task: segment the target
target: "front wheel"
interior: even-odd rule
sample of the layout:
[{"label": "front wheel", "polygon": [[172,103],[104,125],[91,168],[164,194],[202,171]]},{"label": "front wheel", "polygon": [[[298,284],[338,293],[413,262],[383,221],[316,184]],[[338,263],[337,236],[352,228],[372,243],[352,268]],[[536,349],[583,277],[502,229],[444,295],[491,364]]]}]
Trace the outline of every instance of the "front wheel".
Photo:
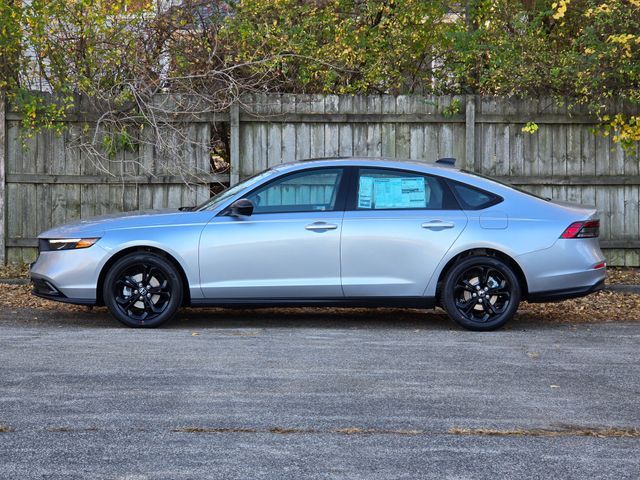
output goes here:
[{"label": "front wheel", "polygon": [[103,288],[103,298],[111,314],[119,321],[130,327],[157,327],[173,317],[182,303],[183,293],[183,284],[177,269],[166,259],[156,254],[145,252],[138,252],[126,256],[118,260],[109,270],[106,275]]},{"label": "front wheel", "polygon": [[495,257],[476,256],[463,259],[456,263],[446,274],[441,290],[441,302],[450,317],[457,323],[466,329],[478,331],[487,331],[496,329],[502,326],[515,315],[519,304],[521,294],[518,279],[510,266]]}]

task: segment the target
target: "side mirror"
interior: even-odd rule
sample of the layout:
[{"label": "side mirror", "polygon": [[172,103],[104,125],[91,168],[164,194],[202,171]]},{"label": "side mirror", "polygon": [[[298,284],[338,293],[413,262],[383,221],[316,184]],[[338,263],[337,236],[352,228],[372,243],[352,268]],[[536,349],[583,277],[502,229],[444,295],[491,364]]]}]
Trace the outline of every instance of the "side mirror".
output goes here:
[{"label": "side mirror", "polygon": [[251,216],[254,209],[254,205],[252,201],[245,198],[243,198],[236,201],[229,206],[230,215],[235,217],[244,216]]}]

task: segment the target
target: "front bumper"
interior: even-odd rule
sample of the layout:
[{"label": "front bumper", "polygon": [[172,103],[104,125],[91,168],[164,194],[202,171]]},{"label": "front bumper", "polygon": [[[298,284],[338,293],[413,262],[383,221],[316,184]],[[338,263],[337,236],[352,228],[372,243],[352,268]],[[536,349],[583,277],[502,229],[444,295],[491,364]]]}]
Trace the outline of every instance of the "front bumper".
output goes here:
[{"label": "front bumper", "polygon": [[65,295],[50,282],[41,278],[33,277],[32,275],[31,280],[33,286],[32,293],[35,296],[46,299],[66,303],[84,305],[96,305],[96,299],[69,298]]},{"label": "front bumper", "polygon": [[97,284],[100,271],[107,258],[107,252],[97,244],[86,249],[53,251],[44,251],[40,253],[37,259],[30,267],[30,276],[34,286],[33,294],[42,298],[69,303],[92,305],[96,303]]}]

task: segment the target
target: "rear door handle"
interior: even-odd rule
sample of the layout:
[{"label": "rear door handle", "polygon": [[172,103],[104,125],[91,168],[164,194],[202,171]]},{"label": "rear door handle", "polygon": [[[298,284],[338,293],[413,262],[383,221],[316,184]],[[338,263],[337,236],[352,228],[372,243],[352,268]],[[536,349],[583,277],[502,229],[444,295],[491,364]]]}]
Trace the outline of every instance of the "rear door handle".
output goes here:
[{"label": "rear door handle", "polygon": [[423,223],[422,223],[421,227],[426,229],[435,230],[445,229],[452,228],[454,227],[454,223],[450,222],[447,222],[439,220],[434,220]]},{"label": "rear door handle", "polygon": [[331,230],[337,229],[338,225],[324,222],[315,222],[306,226],[305,225],[305,229],[312,231],[316,231]]}]

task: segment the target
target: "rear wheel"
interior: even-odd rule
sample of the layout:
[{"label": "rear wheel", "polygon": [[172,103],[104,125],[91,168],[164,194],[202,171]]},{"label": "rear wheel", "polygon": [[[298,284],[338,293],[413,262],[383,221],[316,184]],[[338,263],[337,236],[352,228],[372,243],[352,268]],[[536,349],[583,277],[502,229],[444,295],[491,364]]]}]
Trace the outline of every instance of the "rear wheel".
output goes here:
[{"label": "rear wheel", "polygon": [[457,323],[468,330],[484,331],[493,330],[502,326],[514,316],[517,310],[521,296],[519,283],[516,275],[510,266],[495,257],[476,256],[463,259],[456,263],[446,274],[441,291],[441,302],[448,314]]},{"label": "rear wheel", "polygon": [[116,262],[109,270],[105,278],[103,289],[103,298],[111,314],[119,321],[130,327],[157,327],[173,317],[182,303],[183,291],[183,284],[178,271],[170,262],[158,255],[146,252],[128,254]]}]

